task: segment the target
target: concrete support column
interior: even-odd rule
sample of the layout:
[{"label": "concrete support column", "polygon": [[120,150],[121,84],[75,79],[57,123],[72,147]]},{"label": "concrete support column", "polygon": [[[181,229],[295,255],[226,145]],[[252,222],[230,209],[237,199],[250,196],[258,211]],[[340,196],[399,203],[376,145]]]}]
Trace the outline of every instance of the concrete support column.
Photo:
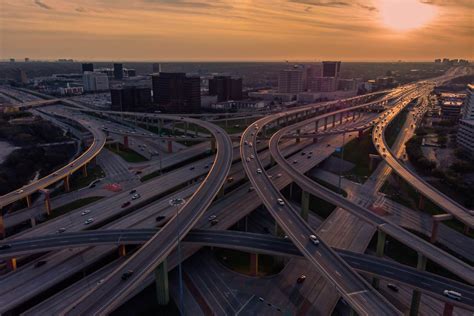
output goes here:
[{"label": "concrete support column", "polygon": [[159,264],[155,270],[155,283],[156,289],[157,301],[159,305],[167,305],[169,302],[169,291],[168,274],[167,261],[166,260]]},{"label": "concrete support column", "polygon": [[187,137],[187,133],[189,126],[189,122],[185,122],[185,133],[184,133]]},{"label": "concrete support column", "polygon": [[196,138],[198,135],[198,127],[195,123],[194,126],[194,132]]},{"label": "concrete support column", "polygon": [[302,218],[306,221],[308,221],[309,211],[309,206],[310,196],[309,192],[302,190],[301,205],[302,205],[301,214],[300,214]]},{"label": "concrete support column", "polygon": [[468,235],[470,232],[470,228],[467,224],[466,226],[465,224],[464,229],[463,231],[465,235]]},{"label": "concrete support column", "polygon": [[421,211],[424,207],[424,197],[420,192],[419,194],[418,207]]},{"label": "concrete support column", "polygon": [[451,316],[453,315],[453,311],[454,307],[453,304],[446,302],[444,306],[443,315],[444,316]]},{"label": "concrete support column", "polygon": [[4,210],[0,209],[0,239],[2,239],[6,237],[5,225],[4,224],[3,211]]},{"label": "concrete support column", "polygon": [[124,244],[120,244],[118,248],[119,256],[122,257],[126,256],[127,252],[126,249],[126,245]]},{"label": "concrete support column", "polygon": [[354,121],[356,117],[356,112],[355,110],[352,114],[352,120]]},{"label": "concrete support column", "polygon": [[172,153],[173,151],[172,141],[170,140],[168,140],[167,143],[167,147],[168,153]]},{"label": "concrete support column", "polygon": [[431,243],[435,243],[437,238],[437,236],[439,225],[439,221],[433,219],[432,224],[432,226],[430,240]]},{"label": "concrete support column", "polygon": [[64,179],[64,188],[66,192],[70,192],[70,175],[67,175]]},{"label": "concrete support column", "polygon": [[313,143],[317,143],[318,142],[318,138],[317,137],[313,137]]},{"label": "concrete support column", "polygon": [[332,122],[332,127],[335,127],[336,115],[333,115],[332,118],[333,119]]},{"label": "concrete support column", "polygon": [[319,124],[319,120],[315,121],[315,128],[314,132],[317,133],[318,132]]},{"label": "concrete support column", "polygon": [[[411,302],[410,311],[410,316],[417,316],[418,314],[420,301],[421,299],[421,294],[422,293],[417,290],[413,290],[412,298]],[[425,256],[422,255],[424,254],[418,253],[418,255],[417,270],[421,271],[425,271],[426,265],[427,260]]]},{"label": "concrete support column", "polygon": [[12,271],[16,271],[17,267],[17,262],[16,258],[10,258],[6,260],[6,263],[8,270]]},{"label": "concrete support column", "polygon": [[36,225],[36,219],[33,215],[30,219],[30,223],[31,227],[35,227]]},{"label": "concrete support column", "polygon": [[250,255],[250,274],[253,276],[258,276],[258,254],[252,253]]},{"label": "concrete support column", "polygon": [[32,205],[32,202],[31,195],[27,195],[26,198],[27,206],[29,209]]},{"label": "concrete support column", "polygon": [[297,129],[296,134],[297,134],[296,143],[300,143],[301,140],[299,136],[300,136],[300,129]]},{"label": "concrete support column", "polygon": [[342,124],[343,120],[343,116],[344,114],[342,111],[340,114],[340,119],[339,123]]},{"label": "concrete support column", "polygon": [[128,135],[124,135],[123,138],[124,149],[125,148],[127,148],[128,150],[129,146],[129,142]]},{"label": "concrete support column", "polygon": [[[385,246],[386,236],[385,232],[381,231],[382,230],[377,230],[377,241],[376,256],[379,257],[383,257],[384,255],[384,250]],[[379,278],[374,277],[372,280],[372,286],[377,289],[379,288]]]},{"label": "concrete support column", "polygon": [[217,195],[219,199],[220,198],[223,197],[225,194],[224,186],[222,186],[219,190]]},{"label": "concrete support column", "polygon": [[213,137],[211,140],[211,152],[214,153],[216,152],[216,141]]},{"label": "concrete support column", "polygon": [[328,120],[326,116],[324,119],[324,131],[328,130],[327,129],[327,122]]},{"label": "concrete support column", "polygon": [[84,177],[87,177],[88,175],[87,168],[87,164],[84,164],[82,167],[82,172]]}]

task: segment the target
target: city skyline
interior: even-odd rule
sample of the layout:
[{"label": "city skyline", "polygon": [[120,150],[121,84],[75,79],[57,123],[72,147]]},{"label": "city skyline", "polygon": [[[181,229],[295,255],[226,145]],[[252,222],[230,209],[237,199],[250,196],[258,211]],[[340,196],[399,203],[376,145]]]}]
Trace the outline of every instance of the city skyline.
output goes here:
[{"label": "city skyline", "polygon": [[458,0],[445,1],[389,0],[371,1],[365,0],[355,1],[284,0],[258,2],[254,1],[158,0],[113,1],[101,0],[83,1],[79,4],[58,0],[14,1],[7,0],[2,2],[2,33],[0,59],[28,57],[32,59],[51,60],[62,58],[97,61],[101,60],[144,61],[154,60],[167,61],[310,61],[337,58],[344,61],[430,61],[437,57],[473,59],[472,17],[474,6],[470,1]]}]

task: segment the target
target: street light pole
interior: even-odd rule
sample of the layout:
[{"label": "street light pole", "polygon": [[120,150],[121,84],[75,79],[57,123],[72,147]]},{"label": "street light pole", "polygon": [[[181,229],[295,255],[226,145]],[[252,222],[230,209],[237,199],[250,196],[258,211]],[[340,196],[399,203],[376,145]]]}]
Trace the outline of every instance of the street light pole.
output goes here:
[{"label": "street light pole", "polygon": [[342,165],[344,157],[344,153],[345,137],[345,133],[343,133],[343,137],[341,151],[340,167],[339,170],[339,182],[338,180],[339,193],[343,192],[342,191],[341,189],[342,171]]},{"label": "street light pole", "polygon": [[180,241],[180,231],[179,212],[180,206],[184,204],[185,200],[181,198],[175,198],[169,201],[170,205],[175,207],[176,209],[177,232],[177,241],[178,263],[178,271],[179,277],[178,275],[179,287],[179,308],[182,315],[184,315],[183,289],[182,266],[181,252]]}]

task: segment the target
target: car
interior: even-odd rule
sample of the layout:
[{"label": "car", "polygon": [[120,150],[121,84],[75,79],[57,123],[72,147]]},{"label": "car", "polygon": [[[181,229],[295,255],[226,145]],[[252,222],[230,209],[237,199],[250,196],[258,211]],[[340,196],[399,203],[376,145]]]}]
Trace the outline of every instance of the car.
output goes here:
[{"label": "car", "polygon": [[137,193],[132,196],[132,200],[135,200],[141,197],[141,195]]},{"label": "car", "polygon": [[252,161],[251,160],[250,157],[247,157],[246,160],[248,162]]},{"label": "car", "polygon": [[138,175],[142,173],[142,171],[138,170],[140,171],[136,171],[135,174]]},{"label": "car", "polygon": [[41,260],[39,261],[34,264],[34,267],[40,267],[46,264],[48,262],[45,260]]},{"label": "car", "polygon": [[262,174],[262,170],[260,168],[256,170],[257,175],[258,174]]},{"label": "car", "polygon": [[444,290],[443,293],[445,296],[450,298],[456,300],[460,301],[462,298],[462,294],[458,292],[451,290]]},{"label": "car", "polygon": [[128,201],[124,203],[120,206],[123,208],[124,208],[130,205],[131,203],[132,202]]},{"label": "car", "polygon": [[392,283],[388,283],[387,285],[387,289],[388,288],[393,291],[396,292],[400,291],[399,290],[399,289],[396,285]]},{"label": "car", "polygon": [[280,198],[279,199],[278,197],[277,202],[280,206],[284,206],[285,205],[284,201]]},{"label": "car", "polygon": [[87,209],[85,210],[81,213],[81,216],[84,216],[90,213],[92,211],[88,209]]},{"label": "car", "polygon": [[98,281],[97,282],[98,285],[103,283],[105,279],[101,279]]},{"label": "car", "polygon": [[59,228],[57,231],[57,233],[62,233],[66,231],[66,228]]},{"label": "car", "polygon": [[13,247],[9,244],[2,244],[4,245],[0,245],[0,250],[4,250],[12,248]]},{"label": "car", "polygon": [[134,194],[138,191],[135,189],[134,189],[130,191],[129,194]]},{"label": "car", "polygon": [[246,139],[244,142],[245,145],[248,145],[248,141]]},{"label": "car", "polygon": [[271,179],[273,178],[272,175],[268,175],[268,178]]},{"label": "car", "polygon": [[251,141],[248,146],[251,147],[253,147],[253,143]]},{"label": "car", "polygon": [[208,169],[209,167],[209,165],[207,163],[204,167],[204,169]]},{"label": "car", "polygon": [[211,221],[211,226],[212,226],[216,225],[219,221],[216,219],[215,219]]},{"label": "car", "polygon": [[227,180],[228,183],[232,183],[234,180],[234,178],[232,177],[228,177]]},{"label": "car", "polygon": [[264,300],[264,298],[260,297],[258,298],[260,302],[263,302]]},{"label": "car", "polygon": [[286,234],[283,238],[284,240],[288,240],[289,238],[288,234],[287,236]]},{"label": "car", "polygon": [[305,275],[301,275],[301,276],[297,278],[297,283],[301,284],[302,283],[305,281],[306,277]]},{"label": "car", "polygon": [[327,144],[326,147],[330,147],[331,145],[332,144]]},{"label": "car", "polygon": [[133,274],[134,272],[133,270],[129,270],[125,272],[124,272],[121,277],[121,279],[125,281],[125,280],[129,279]]},{"label": "car", "polygon": [[54,171],[53,176],[57,176],[58,174],[59,173],[55,172]]},{"label": "car", "polygon": [[278,178],[279,178],[283,175],[280,173],[279,173],[275,176]]},{"label": "car", "polygon": [[195,169],[194,165],[192,168],[191,166],[189,170],[191,171]]},{"label": "car", "polygon": [[250,192],[254,191],[254,187],[252,186],[248,188],[248,192]]},{"label": "car", "polygon": [[297,160],[293,160],[293,164],[297,164],[299,162]]},{"label": "car", "polygon": [[250,154],[250,158],[253,159],[256,157],[252,154],[251,156]]},{"label": "car", "polygon": [[92,218],[87,219],[84,223],[84,225],[87,225],[93,222],[95,220]]},{"label": "car", "polygon": [[215,215],[211,215],[208,217],[208,221],[211,221],[216,219],[218,217]]},{"label": "car", "polygon": [[158,222],[164,220],[166,217],[162,215],[158,216],[157,216],[155,220]]},{"label": "car", "polygon": [[309,238],[312,243],[316,245],[319,245],[320,241],[318,239],[315,235],[310,235]]},{"label": "car", "polygon": [[313,157],[309,155],[308,154],[307,159],[311,159]]},{"label": "car", "polygon": [[312,153],[314,152],[310,151],[309,150],[308,155],[312,155]]},{"label": "car", "polygon": [[24,191],[25,190],[21,189],[16,192],[19,194],[20,194],[24,192]]},{"label": "car", "polygon": [[303,156],[307,154],[303,151],[302,153],[301,151],[301,156]]}]

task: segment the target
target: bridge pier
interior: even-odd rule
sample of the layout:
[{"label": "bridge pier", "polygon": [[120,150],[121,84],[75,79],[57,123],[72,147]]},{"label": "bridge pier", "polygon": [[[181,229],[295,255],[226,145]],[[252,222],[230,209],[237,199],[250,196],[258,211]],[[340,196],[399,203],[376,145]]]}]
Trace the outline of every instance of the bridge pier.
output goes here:
[{"label": "bridge pier", "polygon": [[83,176],[86,177],[87,177],[88,173],[87,172],[87,164],[84,164],[82,168]]},{"label": "bridge pier", "polygon": [[319,124],[319,120],[316,120],[315,123],[315,128],[314,132],[317,133],[318,132]]},{"label": "bridge pier", "polygon": [[453,314],[454,305],[450,303],[446,302],[445,303],[444,305],[443,316],[452,316]]},{"label": "bridge pier", "polygon": [[359,130],[358,133],[358,139],[361,139],[363,135],[363,130]]},{"label": "bridge pier", "polygon": [[333,115],[332,118],[332,127],[334,128],[335,127],[336,115]]},{"label": "bridge pier", "polygon": [[155,272],[155,283],[156,289],[157,301],[159,305],[167,305],[170,299],[169,296],[169,289],[168,274],[167,259],[166,259],[156,267]]},{"label": "bridge pier", "polygon": [[126,256],[127,252],[126,249],[126,245],[124,244],[120,244],[118,248],[119,256],[122,257]]},{"label": "bridge pier", "polygon": [[217,149],[216,148],[216,141],[213,137],[211,140],[211,152],[214,153],[215,153]]},{"label": "bridge pier", "polygon": [[443,221],[452,219],[454,217],[450,214],[439,214],[437,215],[433,215],[432,218],[432,226],[430,240],[431,243],[435,243],[437,238],[439,223]]},{"label": "bridge pier", "polygon": [[253,276],[258,276],[258,254],[254,253],[251,253],[250,256],[250,274]]},{"label": "bridge pier", "polygon": [[168,140],[167,143],[167,149],[168,153],[172,153],[173,151],[172,141],[170,140]]},{"label": "bridge pier", "polygon": [[223,197],[225,195],[224,186],[222,186],[219,190],[217,196],[219,198]]},{"label": "bridge pier", "polygon": [[310,196],[309,192],[302,190],[301,205],[301,216],[307,223],[308,219],[309,213],[309,208]]},{"label": "bridge pier", "polygon": [[[379,257],[383,257],[384,255],[384,251],[386,239],[386,233],[378,229],[377,232],[377,239],[376,256]],[[379,286],[380,279],[376,277],[373,277],[372,282],[373,287],[378,290]]]},{"label": "bridge pier", "polygon": [[[417,316],[418,314],[421,297],[421,292],[417,290],[413,290],[412,298],[411,303],[409,316]],[[425,271],[427,259],[426,258],[423,254],[419,253],[418,254],[417,270],[421,271]]]},{"label": "bridge pier", "polygon": [[301,140],[299,136],[300,136],[300,129],[297,129],[296,133],[297,135],[296,139],[296,143],[300,143]]},{"label": "bridge pier", "polygon": [[419,194],[418,207],[421,211],[424,207],[424,198],[422,194],[420,192]]},{"label": "bridge pier", "polygon": [[327,129],[327,122],[328,120],[326,116],[324,119],[324,131],[328,130]]},{"label": "bridge pier", "polygon": [[12,271],[16,271],[17,267],[17,259],[15,258],[10,258],[6,260],[6,263],[8,270]]},{"label": "bridge pier", "polygon": [[354,121],[356,117],[356,111],[353,111],[352,114],[352,120]]},{"label": "bridge pier", "polygon": [[66,192],[70,192],[70,175],[68,174],[64,179],[64,188]]},{"label": "bridge pier", "polygon": [[27,206],[29,209],[32,205],[32,202],[31,195],[27,195],[26,198]]},{"label": "bridge pier", "polygon": [[0,239],[4,239],[6,237],[6,233],[5,228],[3,215],[3,211],[0,207]]},{"label": "bridge pier", "polygon": [[342,112],[341,111],[340,116],[339,124],[342,125],[343,121],[343,117],[344,113],[343,115],[344,112]]},{"label": "bridge pier", "polygon": [[375,166],[375,161],[378,159],[380,159],[380,156],[379,155],[369,154],[369,171],[373,171]]},{"label": "bridge pier", "polygon": [[129,147],[129,142],[128,135],[124,135],[123,138],[123,140],[124,148],[128,149]]},{"label": "bridge pier", "polygon": [[35,216],[32,216],[30,219],[30,223],[31,227],[35,227],[36,225],[36,220]]}]

